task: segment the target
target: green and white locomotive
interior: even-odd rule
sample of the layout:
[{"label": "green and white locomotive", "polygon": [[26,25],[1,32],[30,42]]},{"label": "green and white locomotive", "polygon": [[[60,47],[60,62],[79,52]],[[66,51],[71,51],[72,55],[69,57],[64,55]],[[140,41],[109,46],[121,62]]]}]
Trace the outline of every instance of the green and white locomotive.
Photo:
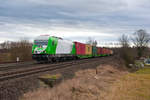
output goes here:
[{"label": "green and white locomotive", "polygon": [[34,60],[41,61],[45,61],[52,62],[60,60],[70,59],[74,59],[75,57],[75,46],[73,42],[72,41],[64,40],[61,38],[56,37],[52,36],[44,35],[40,35],[42,36],[37,36],[39,37],[35,38],[34,43],[32,47],[32,57]]}]

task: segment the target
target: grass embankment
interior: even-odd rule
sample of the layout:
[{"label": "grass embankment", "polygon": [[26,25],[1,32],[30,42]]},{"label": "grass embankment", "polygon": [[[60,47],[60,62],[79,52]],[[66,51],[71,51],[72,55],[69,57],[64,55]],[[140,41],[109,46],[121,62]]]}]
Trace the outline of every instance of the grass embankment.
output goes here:
[{"label": "grass embankment", "polygon": [[124,70],[122,71],[115,67],[111,65],[102,65],[98,67],[97,66],[97,71],[94,69],[88,69],[79,71],[75,73],[75,77],[72,79],[61,81],[63,82],[58,85],[51,88],[44,88],[42,87],[35,91],[32,91],[24,94],[21,100],[150,100],[150,68],[145,68],[141,69],[134,73],[128,73],[128,72]]},{"label": "grass embankment", "polygon": [[115,82],[113,86],[112,85],[112,90],[110,94],[109,99],[114,100],[150,100],[150,68],[144,68],[142,69],[141,69],[134,73],[129,73],[131,74],[126,75],[119,80],[120,81]]},{"label": "grass embankment", "polygon": [[[103,98],[107,97],[110,86],[114,83],[116,79],[118,79],[122,76],[126,74],[128,72],[121,71],[114,67],[115,66],[107,65],[102,65],[100,66],[99,66],[95,69],[88,69],[82,70],[75,72],[75,74],[74,78],[67,80],[63,80],[60,84],[55,86],[52,88],[48,88],[42,87],[35,91],[32,91],[24,94],[21,100],[106,100]],[[47,76],[46,77],[47,79]]]},{"label": "grass embankment", "polygon": [[10,53],[0,53],[0,63],[7,62],[11,62],[12,60],[11,61],[11,57]]}]

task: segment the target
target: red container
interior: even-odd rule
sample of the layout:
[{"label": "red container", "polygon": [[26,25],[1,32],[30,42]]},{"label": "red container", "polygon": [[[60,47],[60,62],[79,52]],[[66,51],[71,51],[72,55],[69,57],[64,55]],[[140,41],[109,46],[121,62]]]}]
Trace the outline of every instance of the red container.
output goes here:
[{"label": "red container", "polygon": [[109,54],[109,51],[111,50],[107,49],[107,54]]},{"label": "red container", "polygon": [[111,50],[109,50],[109,54],[111,54]]},{"label": "red container", "polygon": [[102,54],[102,48],[98,47],[97,48],[97,53],[98,55]]},{"label": "red container", "polygon": [[105,48],[105,54],[108,54],[108,49]]},{"label": "red container", "polygon": [[108,54],[108,49],[105,49],[105,54]]},{"label": "red container", "polygon": [[108,49],[104,48],[104,54],[107,54],[107,50]]},{"label": "red container", "polygon": [[100,49],[101,48],[97,47],[97,55],[100,55]]},{"label": "red container", "polygon": [[75,42],[76,54],[77,55],[85,55],[85,44],[79,42]]},{"label": "red container", "polygon": [[109,54],[109,50],[107,48],[107,54]]},{"label": "red container", "polygon": [[97,48],[97,56],[99,53],[99,47],[95,47]]},{"label": "red container", "polygon": [[103,54],[103,48],[100,48],[100,54]]},{"label": "red container", "polygon": [[103,54],[103,48],[100,48],[100,54]]},{"label": "red container", "polygon": [[105,48],[102,48],[102,54],[105,54]]}]

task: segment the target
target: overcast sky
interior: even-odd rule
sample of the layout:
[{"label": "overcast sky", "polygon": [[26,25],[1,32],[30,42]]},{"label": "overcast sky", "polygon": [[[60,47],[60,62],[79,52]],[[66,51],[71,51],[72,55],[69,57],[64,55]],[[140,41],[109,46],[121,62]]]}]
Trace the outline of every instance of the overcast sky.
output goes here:
[{"label": "overcast sky", "polygon": [[113,42],[117,41],[119,36],[123,34],[132,35],[136,30],[140,29],[144,29],[150,32],[149,28],[150,26],[150,0],[0,0],[0,42],[8,40],[17,40],[21,38],[28,38],[31,40],[37,36],[43,34],[47,34],[61,37],[66,38],[72,40],[81,41],[85,41],[88,37],[92,37],[94,39],[98,40],[98,42]]}]

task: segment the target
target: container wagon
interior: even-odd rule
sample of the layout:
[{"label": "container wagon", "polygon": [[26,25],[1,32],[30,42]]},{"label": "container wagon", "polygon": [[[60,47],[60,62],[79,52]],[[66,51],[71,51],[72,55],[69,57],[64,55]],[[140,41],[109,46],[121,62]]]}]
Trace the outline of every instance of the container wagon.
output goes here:
[{"label": "container wagon", "polygon": [[86,44],[85,47],[85,53],[86,57],[92,57],[92,46],[88,44]]},{"label": "container wagon", "polygon": [[92,46],[92,55],[93,57],[97,57],[97,51],[98,53],[97,48],[96,46]]},{"label": "container wagon", "polygon": [[85,51],[86,45],[85,44],[78,42],[74,42],[75,44],[76,53],[75,53],[78,58],[86,58],[85,54],[86,55],[86,53],[85,53],[86,49]]},{"label": "container wagon", "polygon": [[98,47],[97,48],[97,56],[102,56],[102,48]]}]

